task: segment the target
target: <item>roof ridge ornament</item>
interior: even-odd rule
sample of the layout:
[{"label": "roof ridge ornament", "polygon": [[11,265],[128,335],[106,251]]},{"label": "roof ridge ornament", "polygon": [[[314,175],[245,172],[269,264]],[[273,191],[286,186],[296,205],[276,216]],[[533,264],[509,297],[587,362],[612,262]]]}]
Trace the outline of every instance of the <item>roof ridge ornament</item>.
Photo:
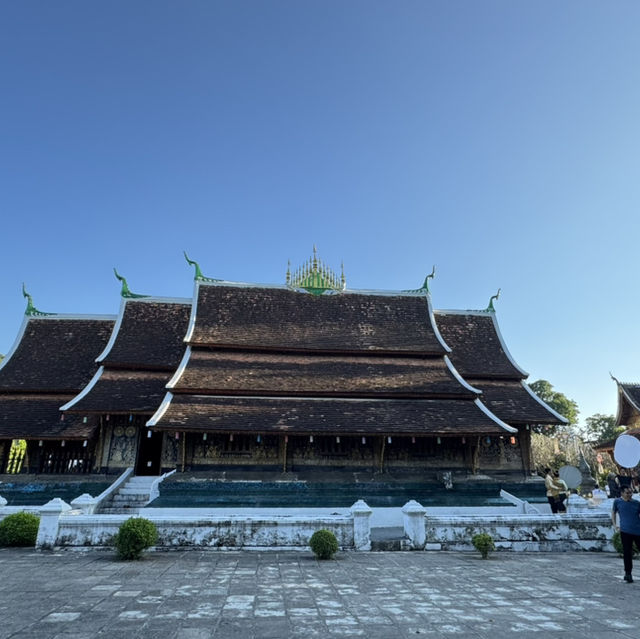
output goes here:
[{"label": "roof ridge ornament", "polygon": [[495,312],[494,304],[494,300],[498,300],[500,296],[501,290],[501,288],[499,288],[496,294],[490,297],[489,303],[486,309],[485,310],[489,312]]},{"label": "roof ridge ornament", "polygon": [[25,284],[23,282],[22,287],[23,297],[27,298],[27,307],[25,310],[25,316],[49,316],[56,315],[56,313],[52,313],[44,312],[40,311],[34,306],[32,297],[26,290]]},{"label": "roof ridge ornament", "polygon": [[435,278],[436,268],[435,264],[432,268],[432,272],[426,276],[424,281],[422,287],[415,289],[411,289],[405,290],[402,292],[411,293],[423,293],[430,294],[429,284],[429,280]]},{"label": "roof ridge ornament", "polygon": [[194,281],[214,282],[218,282],[223,281],[219,279],[209,278],[204,276],[199,265],[196,261],[190,259],[185,251],[183,251],[184,256],[188,264],[193,265],[195,270],[194,277]]},{"label": "roof ridge ornament", "polygon": [[126,278],[118,273],[114,266],[114,273],[117,279],[122,282],[121,293],[121,297],[129,299],[141,298],[145,298],[149,297],[148,295],[138,294],[132,292],[129,288]]},{"label": "roof ridge ornament", "polygon": [[313,256],[306,261],[303,265],[291,273],[291,264],[289,259],[288,263],[285,282],[289,288],[303,289],[314,295],[321,295],[328,291],[343,291],[346,287],[346,279],[344,273],[344,262],[341,263],[341,273],[340,277],[318,257],[316,245],[313,245]]}]

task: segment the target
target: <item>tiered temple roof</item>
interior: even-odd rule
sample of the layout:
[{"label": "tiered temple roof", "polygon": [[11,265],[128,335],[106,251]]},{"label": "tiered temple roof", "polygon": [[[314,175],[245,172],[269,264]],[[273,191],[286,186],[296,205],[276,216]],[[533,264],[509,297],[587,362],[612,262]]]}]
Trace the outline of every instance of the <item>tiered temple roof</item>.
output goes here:
[{"label": "tiered temple roof", "polygon": [[81,414],[153,413],[161,402],[165,392],[165,386],[181,360],[184,350],[183,338],[186,331],[191,307],[190,300],[147,297],[141,298],[123,298],[119,315],[107,346],[96,360],[101,366],[82,393],[63,406],[62,410]]},{"label": "tiered temple roof", "polygon": [[483,311],[436,311],[435,315],[438,328],[445,341],[453,349],[450,357],[456,368],[468,383],[482,391],[482,400],[492,412],[504,421],[512,425],[523,424],[554,424],[567,423],[566,419],[557,413],[538,398],[524,381],[528,374],[517,365],[507,349],[500,332],[495,312],[491,309]]},{"label": "tiered temple roof", "polygon": [[618,393],[618,409],[616,417],[616,426],[632,426],[636,428],[640,425],[640,383],[621,382],[613,378],[617,385]]},{"label": "tiered temple roof", "polygon": [[[45,316],[29,304],[23,328],[13,349],[0,366],[0,438],[87,438],[101,413],[154,415],[148,423],[154,430],[231,433],[455,435],[513,433],[519,424],[563,424],[566,420],[538,399],[524,381],[527,375],[513,360],[502,339],[492,305],[485,311],[433,311],[428,286],[429,275],[420,290],[397,292],[347,290],[343,272],[339,277],[318,260],[314,250],[314,259],[293,274],[287,273],[287,286],[264,286],[228,282],[204,277],[195,261],[195,291],[193,300],[141,296],[131,292],[122,275],[122,302],[119,317]],[[634,389],[620,388],[630,406],[640,406],[640,384]]]},{"label": "tiered temple roof", "polygon": [[62,418],[58,408],[79,393],[90,380],[96,369],[95,358],[105,346],[114,325],[114,316],[63,315],[39,314],[26,316],[13,348],[0,365],[0,439],[20,438],[25,439],[87,439],[96,427],[95,420],[78,418]]},{"label": "tiered temple roof", "polygon": [[435,328],[429,295],[421,293],[368,293],[346,290],[336,294],[312,295],[285,287],[236,286],[225,282],[211,283],[198,280],[184,359],[167,387],[170,391],[149,425],[160,430],[269,433],[274,432],[340,434],[456,434],[512,432],[510,428],[481,404],[478,391],[465,382],[446,358],[449,349]]}]

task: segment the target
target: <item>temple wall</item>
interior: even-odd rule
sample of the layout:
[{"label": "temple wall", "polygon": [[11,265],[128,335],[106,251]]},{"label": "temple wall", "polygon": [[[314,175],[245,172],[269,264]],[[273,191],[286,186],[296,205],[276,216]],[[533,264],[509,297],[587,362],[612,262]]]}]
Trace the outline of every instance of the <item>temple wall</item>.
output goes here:
[{"label": "temple wall", "polygon": [[501,471],[521,473],[527,471],[523,467],[523,451],[518,437],[513,444],[509,436],[499,437],[443,438],[429,437],[394,437],[370,436],[364,437],[326,436],[287,436],[269,435],[265,436],[217,434],[208,433],[205,439],[202,434],[179,432],[177,439],[175,433],[165,433],[162,456],[162,468],[190,471],[255,467],[255,469],[278,469],[289,472],[326,468],[352,470],[380,471],[401,470],[425,470],[461,472],[474,474]]},{"label": "temple wall", "polygon": [[138,427],[137,422],[124,415],[112,415],[108,421],[103,421],[103,435],[102,466],[110,472],[118,472],[135,465],[138,445]]},{"label": "temple wall", "polygon": [[509,436],[497,437],[482,437],[479,446],[477,467],[478,472],[489,471],[508,471],[523,470],[523,459],[521,447],[518,439],[515,439],[516,444],[512,444]]}]

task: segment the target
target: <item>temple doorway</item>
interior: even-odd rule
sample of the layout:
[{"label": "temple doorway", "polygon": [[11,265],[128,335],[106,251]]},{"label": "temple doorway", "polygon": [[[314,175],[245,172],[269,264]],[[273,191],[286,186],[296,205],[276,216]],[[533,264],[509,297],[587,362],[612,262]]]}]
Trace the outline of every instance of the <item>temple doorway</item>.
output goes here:
[{"label": "temple doorway", "polygon": [[136,475],[160,475],[163,435],[163,433],[147,429],[140,433],[140,443],[138,451],[138,457],[136,465]]}]

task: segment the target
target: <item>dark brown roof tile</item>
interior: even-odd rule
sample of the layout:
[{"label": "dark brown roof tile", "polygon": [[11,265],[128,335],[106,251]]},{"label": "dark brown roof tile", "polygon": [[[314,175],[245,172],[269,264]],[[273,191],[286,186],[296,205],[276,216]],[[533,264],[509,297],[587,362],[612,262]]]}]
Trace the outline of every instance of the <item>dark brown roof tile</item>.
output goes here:
[{"label": "dark brown roof tile", "polygon": [[436,435],[505,434],[505,430],[489,417],[471,400],[375,400],[263,398],[194,396],[178,395],[173,397],[168,407],[154,427],[158,430],[238,433],[343,434],[371,435],[376,434]]},{"label": "dark brown roof tile", "polygon": [[198,288],[197,310],[195,327],[189,342],[193,344],[241,348],[343,352],[371,351],[397,353],[444,354],[446,350],[433,330],[427,298],[422,296],[345,293],[318,296],[282,288],[238,287],[200,284]]},{"label": "dark brown roof tile", "polygon": [[102,365],[109,366],[169,370],[177,368],[185,349],[184,339],[191,311],[191,304],[149,299],[143,300],[126,300],[121,311],[122,315],[117,327],[117,334],[105,357],[99,361]]},{"label": "dark brown roof tile", "polygon": [[81,390],[91,378],[98,367],[94,361],[106,345],[114,325],[113,319],[91,319],[60,317],[53,316],[44,318],[32,317],[26,319],[20,340],[15,349],[0,365],[0,392],[14,392],[75,393]]},{"label": "dark brown roof tile", "polygon": [[461,375],[465,378],[501,378],[524,379],[528,375],[518,367],[504,348],[495,321],[494,313],[472,312],[466,313],[458,312],[436,311],[435,315],[437,328],[452,352],[449,356],[453,364]]}]

